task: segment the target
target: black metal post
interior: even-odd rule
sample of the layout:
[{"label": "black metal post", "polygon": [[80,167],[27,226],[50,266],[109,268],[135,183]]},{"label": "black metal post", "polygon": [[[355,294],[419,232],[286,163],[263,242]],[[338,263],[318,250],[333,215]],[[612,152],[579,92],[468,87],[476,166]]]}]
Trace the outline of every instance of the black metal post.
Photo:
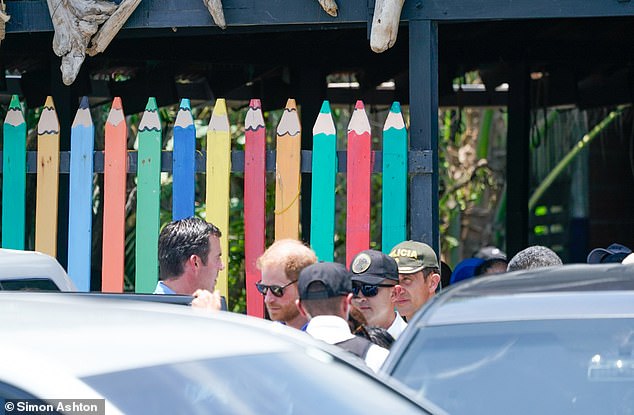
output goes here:
[{"label": "black metal post", "polygon": [[439,253],[439,235],[438,186],[438,38],[437,23],[433,21],[409,21],[409,41],[410,127],[410,150],[430,150],[432,159],[432,171],[412,174],[410,180],[409,204],[410,218],[410,238],[427,243]]}]

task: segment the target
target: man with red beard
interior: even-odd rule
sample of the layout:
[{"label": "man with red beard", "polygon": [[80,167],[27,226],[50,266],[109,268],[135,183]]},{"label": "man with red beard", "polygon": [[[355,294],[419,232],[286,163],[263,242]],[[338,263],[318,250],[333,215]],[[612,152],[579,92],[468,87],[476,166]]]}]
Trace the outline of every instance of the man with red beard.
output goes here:
[{"label": "man with red beard", "polygon": [[299,241],[290,239],[283,239],[272,244],[257,261],[256,266],[261,270],[262,278],[256,285],[259,292],[263,295],[266,308],[271,319],[301,330],[308,320],[299,313],[295,302],[298,298],[297,281],[301,270],[308,266],[317,262],[317,258],[314,252]]}]

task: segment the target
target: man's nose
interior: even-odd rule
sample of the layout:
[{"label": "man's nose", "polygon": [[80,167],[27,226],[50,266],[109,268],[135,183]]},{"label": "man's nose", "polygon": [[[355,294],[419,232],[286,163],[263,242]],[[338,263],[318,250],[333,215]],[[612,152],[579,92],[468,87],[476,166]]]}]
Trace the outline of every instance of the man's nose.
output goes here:
[{"label": "man's nose", "polygon": [[401,296],[405,293],[405,290],[401,285],[397,284],[398,285],[395,285],[393,290],[392,292],[392,296],[393,298],[397,298]]}]

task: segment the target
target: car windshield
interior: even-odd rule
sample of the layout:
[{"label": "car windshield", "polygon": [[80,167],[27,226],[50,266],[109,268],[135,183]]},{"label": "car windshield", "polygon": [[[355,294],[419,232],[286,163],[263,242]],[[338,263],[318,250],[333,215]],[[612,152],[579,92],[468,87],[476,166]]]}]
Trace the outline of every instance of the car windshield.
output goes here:
[{"label": "car windshield", "polygon": [[611,414],[631,414],[634,407],[634,319],[623,318],[523,321],[424,327],[419,331],[394,368],[392,375],[415,391],[451,414],[536,414],[540,413]]},{"label": "car windshield", "polygon": [[200,414],[269,414],[273,415],[296,414],[363,414],[372,413],[421,414],[420,408],[374,379],[335,360],[329,355],[318,350],[309,350],[309,358],[302,352],[289,352],[225,357],[148,367],[86,377],[82,379],[103,395],[123,412],[128,414],[175,413]]}]

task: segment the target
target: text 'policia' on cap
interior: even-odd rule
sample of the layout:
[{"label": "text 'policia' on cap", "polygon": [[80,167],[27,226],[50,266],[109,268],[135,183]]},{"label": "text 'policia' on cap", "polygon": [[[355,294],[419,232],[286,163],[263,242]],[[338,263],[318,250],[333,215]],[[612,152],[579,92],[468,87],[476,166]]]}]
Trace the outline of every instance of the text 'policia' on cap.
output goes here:
[{"label": "text 'policia' on cap", "polygon": [[391,257],[397,262],[399,273],[404,274],[410,274],[418,272],[426,268],[439,268],[437,257],[433,249],[428,245],[421,242],[408,240],[397,244],[391,251],[389,255]]}]

